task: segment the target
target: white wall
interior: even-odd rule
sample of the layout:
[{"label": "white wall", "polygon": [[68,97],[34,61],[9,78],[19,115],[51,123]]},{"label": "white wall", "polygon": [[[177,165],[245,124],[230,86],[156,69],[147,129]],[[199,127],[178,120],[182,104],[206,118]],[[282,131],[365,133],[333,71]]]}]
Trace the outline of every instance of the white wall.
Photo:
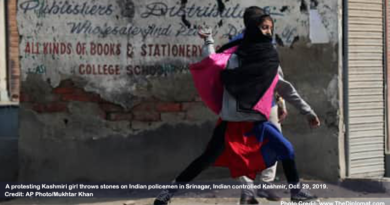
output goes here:
[{"label": "white wall", "polygon": [[[63,1],[49,0],[40,1],[20,0],[18,4],[18,23],[20,33],[23,37],[20,44],[21,56],[22,81],[31,73],[42,75],[42,79],[49,79],[52,86],[57,86],[63,78],[80,78],[88,81],[86,89],[101,94],[104,98],[119,101],[118,103],[127,104],[119,99],[115,99],[115,94],[126,93],[136,96],[148,95],[147,88],[155,85],[151,81],[187,72],[188,63],[200,60],[200,48],[202,41],[196,35],[196,25],[207,25],[214,28],[216,44],[220,45],[227,42],[230,36],[238,34],[243,28],[242,17],[243,10],[248,6],[257,5],[270,11],[276,22],[275,32],[282,41],[285,47],[293,44],[296,37],[310,38],[313,43],[336,43],[338,38],[337,31],[337,9],[336,1],[322,1],[318,7],[310,9],[310,2],[306,0],[267,0],[225,1],[222,16],[218,13],[218,1],[203,0],[193,1],[181,5],[180,1],[166,0],[154,0],[136,1],[128,0],[118,1],[104,0],[94,1],[90,0],[70,1],[71,10],[66,14],[68,5],[64,5]],[[97,55],[92,54],[92,44],[110,45],[113,53]],[[90,73],[86,74],[84,68],[80,65],[94,65],[97,74]],[[54,53],[49,46],[62,45],[65,53]],[[173,54],[180,46],[185,49],[185,56]],[[104,34],[100,28],[109,29],[117,28],[119,32],[111,32]],[[111,67],[112,73],[96,68],[105,66]],[[78,13],[85,4],[88,9],[82,14]],[[143,68],[152,74],[139,73]],[[186,12],[186,17],[182,19],[183,12],[182,7]],[[76,27],[83,28],[78,34]],[[121,33],[122,29],[127,31],[126,35]],[[129,58],[128,53],[134,54]]]}]

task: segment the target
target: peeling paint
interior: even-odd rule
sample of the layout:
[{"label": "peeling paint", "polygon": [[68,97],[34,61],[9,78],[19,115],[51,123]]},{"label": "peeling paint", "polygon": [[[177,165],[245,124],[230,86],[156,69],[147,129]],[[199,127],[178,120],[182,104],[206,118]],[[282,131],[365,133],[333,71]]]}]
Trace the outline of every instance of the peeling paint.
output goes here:
[{"label": "peeling paint", "polygon": [[186,15],[183,14],[181,18],[181,19],[185,26],[187,26],[189,29],[191,27],[191,23],[186,19]]},{"label": "peeling paint", "polygon": [[294,44],[298,42],[299,40],[299,36],[295,36],[290,46],[291,50],[292,49],[294,48]]},{"label": "peeling paint", "polygon": [[128,18],[131,23],[135,15],[135,6],[132,0],[117,0],[119,7],[121,10],[121,15],[124,17]]},{"label": "peeling paint", "polygon": [[218,9],[219,13],[222,13],[225,9],[226,7],[223,1],[221,0],[217,0],[218,5]]},{"label": "peeling paint", "polygon": [[283,41],[277,33],[275,36],[276,43],[280,46],[284,47],[284,45]]},{"label": "peeling paint", "polygon": [[288,6],[283,6],[280,10],[280,12],[284,12],[288,10]]},{"label": "peeling paint", "polygon": [[339,87],[338,80],[339,82],[338,77],[337,75],[334,75],[332,79],[329,83],[325,91],[324,92],[327,97],[328,102],[331,104],[334,109],[338,110],[339,108],[338,90],[338,85]]},{"label": "peeling paint", "polygon": [[308,12],[308,6],[306,2],[306,0],[301,0],[300,10],[303,14],[304,13]]},{"label": "peeling paint", "polygon": [[222,27],[223,25],[223,21],[222,18],[218,24],[218,27]]},{"label": "peeling paint", "polygon": [[[181,19],[184,25],[188,27],[189,28],[191,27],[191,23],[187,20],[186,15],[184,12],[181,17]],[[181,9],[182,9],[184,10],[188,1],[189,0],[181,0]]]},{"label": "peeling paint", "polygon": [[319,4],[318,0],[310,0],[310,9],[317,9],[317,8]]}]

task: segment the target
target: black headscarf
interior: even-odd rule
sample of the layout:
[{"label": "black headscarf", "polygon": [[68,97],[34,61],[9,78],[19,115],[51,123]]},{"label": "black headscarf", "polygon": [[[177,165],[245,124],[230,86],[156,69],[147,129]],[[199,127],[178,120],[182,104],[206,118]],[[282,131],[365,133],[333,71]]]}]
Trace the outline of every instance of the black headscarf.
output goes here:
[{"label": "black headscarf", "polygon": [[221,74],[221,79],[224,84],[227,91],[236,99],[241,110],[251,111],[252,109],[262,97],[269,88],[278,72],[279,62],[278,54],[272,43],[272,36],[265,36],[258,27],[266,19],[272,20],[270,16],[265,13],[263,9],[253,6],[246,9],[244,15],[245,32],[244,37],[239,46],[236,52],[241,62],[239,67],[235,69],[225,69]]}]

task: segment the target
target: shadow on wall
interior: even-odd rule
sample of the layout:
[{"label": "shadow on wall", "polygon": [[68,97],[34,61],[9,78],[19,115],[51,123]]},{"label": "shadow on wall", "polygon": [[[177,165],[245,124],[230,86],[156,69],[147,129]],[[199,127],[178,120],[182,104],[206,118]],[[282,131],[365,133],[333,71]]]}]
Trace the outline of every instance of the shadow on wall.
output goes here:
[{"label": "shadow on wall", "polygon": [[0,106],[0,168],[1,166],[0,173],[0,181],[6,181],[11,182],[17,180],[18,172],[18,116],[19,106]]}]

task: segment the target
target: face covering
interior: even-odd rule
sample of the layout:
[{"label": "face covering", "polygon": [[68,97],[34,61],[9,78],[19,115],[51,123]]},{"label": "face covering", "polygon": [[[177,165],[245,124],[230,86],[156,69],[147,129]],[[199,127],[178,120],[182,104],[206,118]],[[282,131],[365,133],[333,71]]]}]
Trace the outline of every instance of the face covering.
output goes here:
[{"label": "face covering", "polygon": [[269,34],[264,35],[272,41],[272,36],[273,35]]},{"label": "face covering", "polygon": [[225,70],[221,72],[221,79],[227,91],[236,99],[239,104],[239,109],[248,112],[252,111],[252,109],[259,101],[270,87],[277,74],[279,63],[279,57],[277,52],[272,43],[272,36],[265,36],[258,27],[265,18],[271,19],[269,15],[265,14],[264,10],[258,7],[250,7],[245,10],[244,16],[245,32],[244,37],[236,52],[239,58],[241,63],[238,68],[234,69]]}]

